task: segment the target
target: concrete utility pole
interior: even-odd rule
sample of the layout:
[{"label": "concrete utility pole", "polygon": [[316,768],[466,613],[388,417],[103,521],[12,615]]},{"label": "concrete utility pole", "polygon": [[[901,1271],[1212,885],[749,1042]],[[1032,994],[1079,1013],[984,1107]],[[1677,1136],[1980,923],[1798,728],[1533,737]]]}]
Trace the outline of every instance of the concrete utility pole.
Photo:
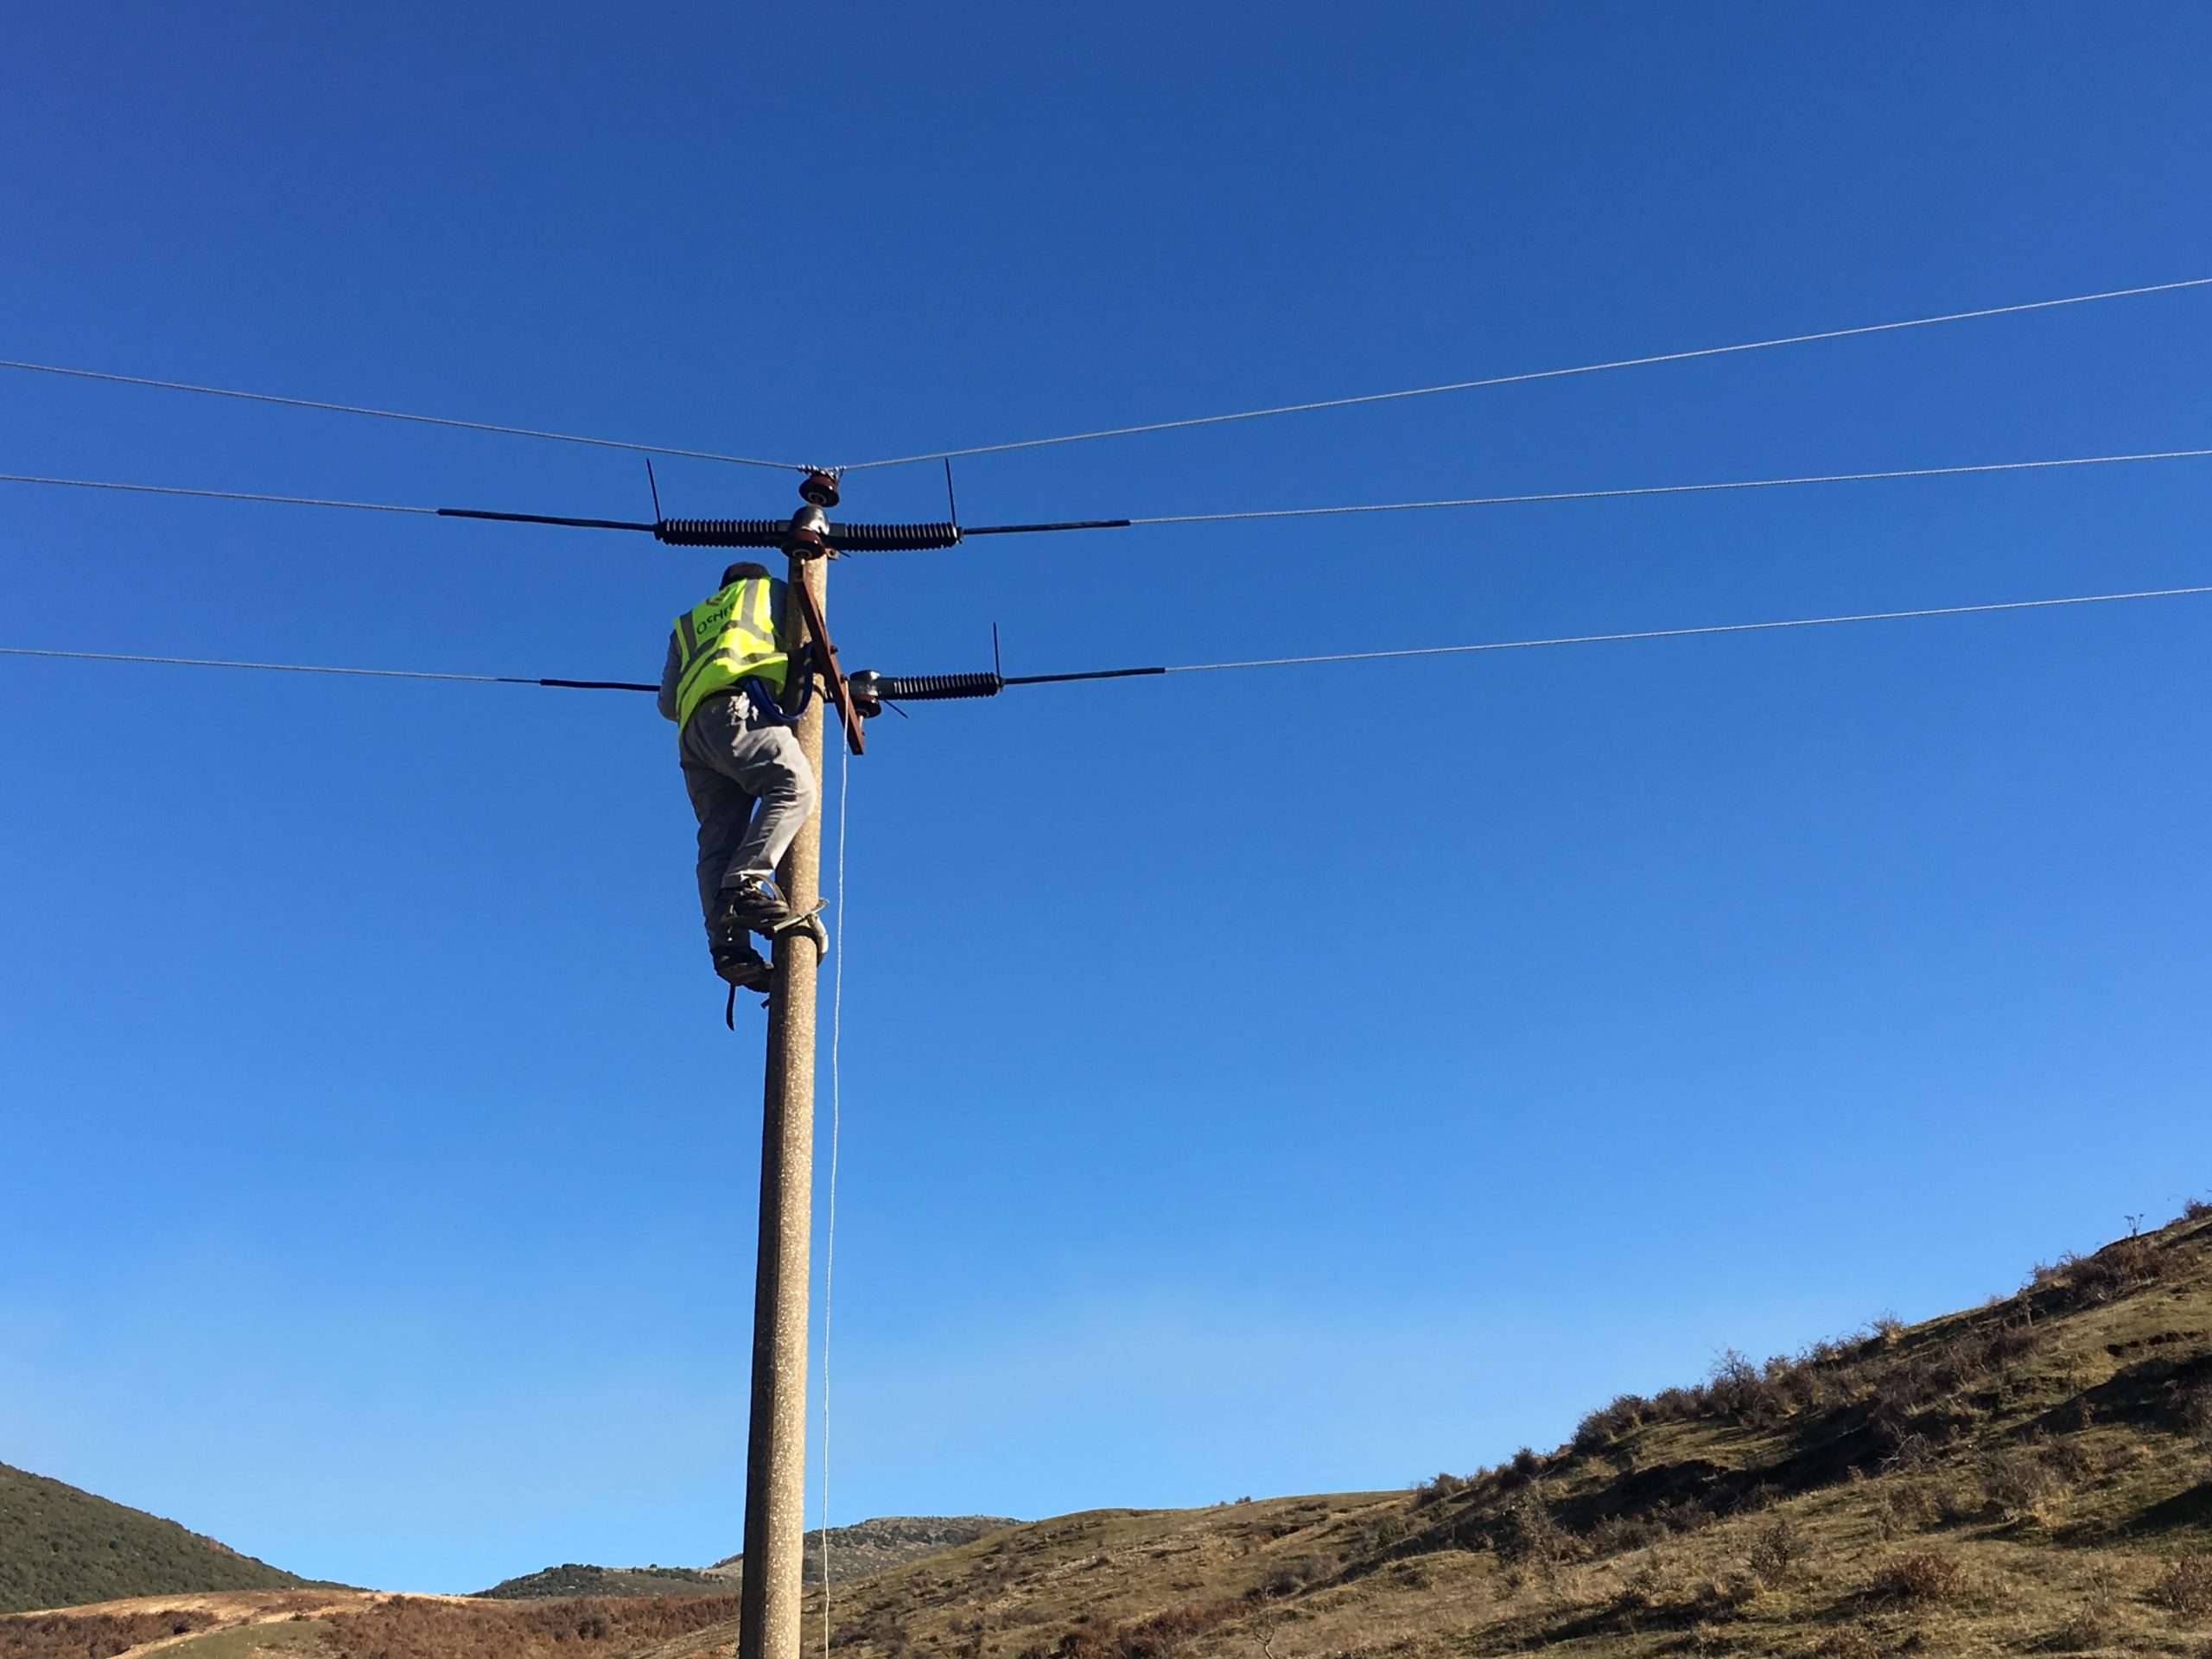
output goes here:
[{"label": "concrete utility pole", "polygon": [[[763,1147],[739,1650],[740,1659],[799,1659],[803,1573],[817,946],[804,930],[791,930],[774,941],[764,1086]],[[817,806],[791,846],[777,874],[779,887],[794,911],[807,911],[819,901],[824,697],[817,691],[795,730],[817,785]],[[827,561],[819,544],[801,540],[801,525],[822,521],[818,506],[795,518],[789,559],[785,627],[793,647],[810,636],[801,593],[804,584],[818,607],[825,598]],[[816,673],[836,671],[825,661]]]}]

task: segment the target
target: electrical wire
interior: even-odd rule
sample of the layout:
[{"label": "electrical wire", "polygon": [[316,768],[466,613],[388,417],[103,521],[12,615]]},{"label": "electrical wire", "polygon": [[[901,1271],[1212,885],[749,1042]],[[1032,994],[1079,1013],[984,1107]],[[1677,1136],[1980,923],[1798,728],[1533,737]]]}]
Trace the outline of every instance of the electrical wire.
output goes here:
[{"label": "electrical wire", "polygon": [[1126,521],[1130,525],[1186,524],[1658,496],[1777,488],[1789,486],[2031,471],[2212,456],[2212,447],[2151,452],[1759,479],[1675,485],[1647,486],[1378,504],[1230,512],[1133,518]]},{"label": "electrical wire", "polygon": [[0,482],[299,505],[398,513],[437,516],[437,508],[336,499],[34,475],[0,474]]},{"label": "electrical wire", "polygon": [[1405,389],[918,454],[847,464],[842,472],[972,456],[1220,424],[1514,385],[1835,340],[2211,286],[2211,276],[2115,289],[1878,323]]},{"label": "electrical wire", "polygon": [[[963,535],[1208,524],[1707,493],[1832,484],[2038,471],[2212,456],[2212,447],[2081,456],[1669,485],[1642,486],[1409,501],[1178,514],[1030,525],[963,528]],[[551,518],[534,516],[54,477],[0,474],[0,482],[7,482],[466,518],[512,518],[579,527],[652,532],[654,524],[610,520]]]},{"label": "electrical wire", "polygon": [[149,655],[0,645],[0,655],[88,661],[190,666],[368,677],[533,686],[556,689],[658,692],[658,683],[501,676],[465,673]]},{"label": "electrical wire", "polygon": [[22,360],[0,359],[0,368],[218,397],[302,409],[367,416],[448,428],[636,452],[791,471],[807,470],[794,464],[724,454],[627,442],[495,423],[438,416]]},{"label": "electrical wire", "polygon": [[1276,667],[1455,655],[1794,629],[1872,622],[2012,612],[2197,595],[2212,594],[2212,584],[2167,588],[1726,624],[1399,649],[1226,661],[1167,666],[1158,671],[1168,674],[1211,672]]},{"label": "electrical wire", "polygon": [[[1005,685],[1387,660],[1786,630],[1873,622],[2016,612],[2212,594],[2212,584],[2079,595],[1635,631],[1107,670],[1005,679]],[[637,692],[658,691],[658,685],[641,683],[574,680],[115,653],[0,645],[0,655],[91,661],[196,666],[363,677]]]}]

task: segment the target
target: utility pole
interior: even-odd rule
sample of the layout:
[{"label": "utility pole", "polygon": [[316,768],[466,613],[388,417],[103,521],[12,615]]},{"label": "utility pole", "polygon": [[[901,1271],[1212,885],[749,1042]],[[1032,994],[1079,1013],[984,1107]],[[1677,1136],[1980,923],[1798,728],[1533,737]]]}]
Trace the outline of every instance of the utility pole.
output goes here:
[{"label": "utility pole", "polygon": [[[818,945],[805,929],[789,929],[774,939],[763,1096],[763,1146],[738,1659],[799,1659],[803,1578],[814,1089]],[[827,548],[822,539],[823,508],[836,502],[834,480],[817,474],[801,490],[810,505],[793,518],[785,545],[788,558],[785,628],[796,665],[798,646],[816,635],[806,613],[820,617],[826,588]],[[818,686],[795,731],[817,785],[817,805],[776,872],[779,887],[794,912],[808,912],[819,903],[823,760],[823,697]],[[812,672],[834,677],[838,670],[823,641]]]}]

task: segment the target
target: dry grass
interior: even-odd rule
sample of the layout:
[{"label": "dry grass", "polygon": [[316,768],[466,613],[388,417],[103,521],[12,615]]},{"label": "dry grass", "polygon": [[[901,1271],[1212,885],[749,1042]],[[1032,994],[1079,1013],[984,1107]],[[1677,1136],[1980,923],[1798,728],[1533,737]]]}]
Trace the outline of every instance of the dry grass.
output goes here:
[{"label": "dry grass", "polygon": [[199,1610],[170,1609],[124,1613],[37,1614],[0,1620],[0,1659],[111,1659],[142,1644],[187,1634],[215,1625],[216,1616]]},{"label": "dry grass", "polygon": [[[1537,1651],[1612,1659],[1703,1652],[1834,1659],[2012,1653],[2212,1653],[2212,1215],[2044,1268],[2014,1297],[1911,1326],[1893,1320],[1758,1363],[1731,1353],[1697,1384],[1614,1401],[1581,1420],[1570,1446],[1395,1492],[1244,1501],[1192,1511],[1103,1510],[1019,1527],[838,1590],[832,1659],[1440,1659]],[[709,1602],[416,1605],[327,1612],[326,1659],[697,1659],[729,1653],[734,1630]],[[82,1649],[20,1650],[21,1659],[75,1659]],[[808,1647],[820,1643],[819,1599],[809,1603]]]}]

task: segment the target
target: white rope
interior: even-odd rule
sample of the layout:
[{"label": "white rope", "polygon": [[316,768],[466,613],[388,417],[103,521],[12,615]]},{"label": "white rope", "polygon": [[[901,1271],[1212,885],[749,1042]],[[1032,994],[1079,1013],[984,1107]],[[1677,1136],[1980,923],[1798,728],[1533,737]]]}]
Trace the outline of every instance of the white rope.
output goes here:
[{"label": "white rope", "polygon": [[728,454],[605,439],[539,429],[412,413],[21,360],[0,359],[0,368],[219,397],[308,410],[350,414],[455,429],[659,454],[796,471],[805,470],[789,464]]},{"label": "white rope", "polygon": [[1823,626],[1845,624],[2028,610],[2212,594],[2212,584],[2171,588],[1719,625],[1469,644],[1175,665],[1160,671],[1172,674],[1451,655]]},{"label": "white rope", "polygon": [[0,482],[6,482],[145,493],[436,516],[436,509],[427,507],[238,492],[0,473]]},{"label": "white rope", "polygon": [[2212,285],[2212,276],[2154,284],[1750,341],[1387,391],[934,452],[850,464],[843,471],[963,457],[1237,422],[1519,384],[1903,330]]},{"label": "white rope", "polygon": [[833,988],[830,1033],[831,1113],[825,1245],[821,1384],[822,1445],[821,1553],[823,1584],[823,1649],[826,1659],[831,1646],[831,1588],[830,1548],[830,1343],[834,1283],[834,1251],[841,1117],[841,1064],[843,933],[846,912],[846,854],[850,751],[849,743],[841,749],[836,854],[836,909],[832,920]]},{"label": "white rope", "polygon": [[1391,503],[1160,516],[1128,519],[1130,525],[1186,524],[1615,499],[1764,489],[1802,486],[2043,470],[2164,460],[2212,456],[2212,447],[2151,452],[1675,485],[1635,486]]}]

